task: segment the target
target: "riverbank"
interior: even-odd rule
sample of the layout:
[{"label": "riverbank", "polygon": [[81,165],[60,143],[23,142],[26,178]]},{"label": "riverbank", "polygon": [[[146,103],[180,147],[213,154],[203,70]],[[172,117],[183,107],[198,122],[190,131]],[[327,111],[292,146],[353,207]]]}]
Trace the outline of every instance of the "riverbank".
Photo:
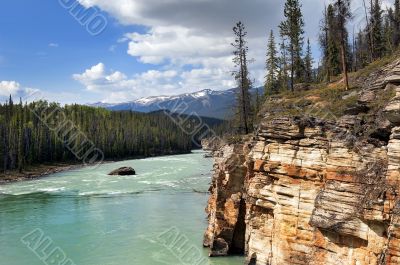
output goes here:
[{"label": "riverbank", "polygon": [[[0,185],[16,182],[33,180],[48,176],[49,175],[62,172],[81,168],[86,166],[83,163],[72,162],[68,163],[58,163],[35,165],[31,166],[27,169],[24,169],[22,173],[17,170],[12,170],[0,173]],[[180,155],[189,154],[192,152],[170,152],[172,153],[156,155],[154,154],[148,156],[144,156],[128,157],[121,159],[115,159],[105,160],[102,164],[118,162],[129,160],[146,159],[144,158],[160,157],[174,155]]]},{"label": "riverbank", "polygon": [[17,170],[8,171],[0,173],[0,185],[8,184],[15,182],[32,180],[44,177],[52,174],[83,167],[83,164],[76,164],[56,163],[58,164],[30,166],[32,167],[25,169],[22,173]]}]

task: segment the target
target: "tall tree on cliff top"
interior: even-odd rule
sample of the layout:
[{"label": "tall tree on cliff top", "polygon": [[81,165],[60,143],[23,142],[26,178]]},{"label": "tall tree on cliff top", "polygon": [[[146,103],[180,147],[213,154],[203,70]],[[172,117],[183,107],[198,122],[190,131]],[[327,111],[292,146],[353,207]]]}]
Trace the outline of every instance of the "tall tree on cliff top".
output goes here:
[{"label": "tall tree on cliff top", "polygon": [[266,96],[269,93],[273,94],[279,92],[278,75],[279,60],[277,54],[277,50],[275,40],[275,38],[272,30],[271,30],[267,49],[266,70],[267,72],[265,78],[265,82],[264,86],[265,88],[265,92]]},{"label": "tall tree on cliff top", "polygon": [[348,72],[347,65],[348,61],[347,60],[348,58],[346,49],[347,45],[347,37],[346,26],[347,22],[351,19],[352,15],[350,9],[350,4],[351,0],[338,0],[335,4],[336,9],[337,13],[337,18],[339,33],[339,38],[341,57],[343,74],[344,76],[344,81],[346,89],[347,91],[349,88]]},{"label": "tall tree on cliff top", "polygon": [[333,5],[329,5],[324,11],[324,17],[321,23],[321,32],[319,38],[320,45],[323,52],[323,79],[330,83],[331,77],[337,75],[341,72],[340,65],[340,47],[338,39],[339,31],[337,25],[337,18],[334,6]]},{"label": "tall tree on cliff top", "polygon": [[288,40],[288,49],[290,56],[290,61],[291,67],[290,71],[291,87],[291,91],[294,92],[294,82],[301,80],[303,71],[302,54],[304,27],[304,22],[301,10],[301,6],[298,0],[287,0],[285,4],[284,11],[285,20],[281,22],[280,26],[281,36]]},{"label": "tall tree on cliff top", "polygon": [[278,62],[279,62],[278,81],[279,85],[278,85],[281,91],[283,90],[287,90],[288,88],[289,79],[288,74],[288,73],[287,52],[285,40],[283,38],[282,41],[280,45],[280,54]]},{"label": "tall tree on cliff top", "polygon": [[328,49],[329,31],[328,17],[327,12],[327,8],[324,8],[324,11],[323,18],[320,23],[320,27],[319,42],[322,52],[323,60],[322,65],[321,80],[325,80],[330,83],[329,53]]},{"label": "tall tree on cliff top", "polygon": [[306,55],[304,59],[305,69],[305,82],[310,83],[312,83],[314,79],[313,76],[312,66],[313,62],[312,53],[311,48],[310,41],[308,38],[307,43]]},{"label": "tall tree on cliff top", "polygon": [[383,34],[383,19],[382,14],[383,14],[379,0],[375,0],[374,3],[371,3],[371,23],[370,21],[371,29],[372,44],[373,50],[373,60],[378,59],[383,56],[383,55],[385,51],[385,45]]},{"label": "tall tree on cliff top", "polygon": [[330,72],[330,76],[335,76],[341,73],[340,60],[340,31],[338,28],[338,17],[336,13],[333,5],[329,5],[327,9],[328,31],[328,59]]},{"label": "tall tree on cliff top", "polygon": [[247,57],[248,51],[247,40],[246,42],[247,33],[244,24],[239,21],[233,29],[235,37],[235,41],[231,44],[234,48],[233,56],[234,55],[233,61],[235,65],[236,69],[233,73],[238,86],[236,95],[237,101],[236,120],[238,128],[240,133],[248,134],[252,129],[252,119],[251,98],[250,94],[251,82],[249,77],[248,66],[248,61]]},{"label": "tall tree on cliff top", "polygon": [[393,16],[393,9],[391,8],[388,9],[388,13],[384,18],[384,24],[383,35],[385,46],[385,55],[393,53],[394,49],[393,37],[394,33],[394,24],[393,24],[391,19]]},{"label": "tall tree on cliff top", "polygon": [[395,48],[397,48],[400,42],[400,0],[395,0],[394,9],[393,13],[392,14],[391,20],[393,24],[393,44]]}]

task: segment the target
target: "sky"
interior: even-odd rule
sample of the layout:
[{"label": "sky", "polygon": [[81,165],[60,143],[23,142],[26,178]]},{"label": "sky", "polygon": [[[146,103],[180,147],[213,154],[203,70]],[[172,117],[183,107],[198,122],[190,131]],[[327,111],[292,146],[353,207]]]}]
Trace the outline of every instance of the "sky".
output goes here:
[{"label": "sky", "polygon": [[[284,0],[39,0],[5,0],[1,2],[0,15],[0,100],[5,100],[10,94],[15,98],[27,98],[34,92],[39,92],[41,97],[64,104],[101,102],[114,103],[130,101],[144,97],[162,95],[172,95],[193,92],[205,89],[222,90],[234,87],[235,83],[231,75],[232,67],[232,48],[230,44],[233,39],[232,28],[237,21],[241,20],[247,28],[250,52],[248,57],[255,60],[250,66],[251,76],[257,85],[262,85],[264,74],[267,37],[271,29],[278,35],[277,27],[283,18]],[[318,41],[319,26],[324,6],[331,0],[301,0],[305,24],[305,38],[310,38],[316,66],[320,56]],[[362,6],[362,0],[353,0],[352,8],[354,17],[351,27],[358,28],[365,23]],[[385,5],[391,4],[394,0],[383,0]]]}]

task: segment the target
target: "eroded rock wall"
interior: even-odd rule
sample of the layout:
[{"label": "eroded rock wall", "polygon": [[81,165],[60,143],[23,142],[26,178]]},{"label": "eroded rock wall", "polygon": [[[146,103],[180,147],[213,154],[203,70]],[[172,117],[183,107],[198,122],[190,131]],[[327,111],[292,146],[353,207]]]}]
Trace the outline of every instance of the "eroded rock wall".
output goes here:
[{"label": "eroded rock wall", "polygon": [[246,264],[265,265],[298,264],[332,265],[341,264],[361,265],[372,264],[400,264],[400,205],[399,201],[400,169],[400,108],[397,103],[400,96],[400,75],[396,80],[398,66],[392,66],[393,71],[385,71],[387,78],[379,78],[380,86],[376,84],[360,93],[360,104],[371,101],[379,89],[394,89],[396,94],[382,111],[383,117],[379,124],[383,124],[379,130],[388,132],[389,139],[354,139],[353,126],[357,119],[357,115],[341,117],[337,122],[327,122],[310,118],[304,119],[289,117],[270,119],[266,116],[260,124],[257,132],[252,139],[240,144],[225,145],[219,152],[215,152],[215,170],[207,212],[209,216],[209,226],[205,235],[204,245],[210,248],[210,256],[218,256],[241,252],[247,256]]}]

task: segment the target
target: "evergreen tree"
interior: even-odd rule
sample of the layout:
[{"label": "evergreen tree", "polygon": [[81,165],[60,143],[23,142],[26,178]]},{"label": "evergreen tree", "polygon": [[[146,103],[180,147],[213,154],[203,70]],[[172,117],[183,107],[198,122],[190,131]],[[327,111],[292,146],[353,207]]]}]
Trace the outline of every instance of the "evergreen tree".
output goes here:
[{"label": "evergreen tree", "polygon": [[[176,121],[187,121],[188,124],[178,124],[163,113],[142,114],[129,111],[114,112],[103,109],[77,105],[68,105],[61,107],[57,104],[45,102],[33,102],[29,104],[14,104],[11,98],[6,104],[0,104],[0,156],[2,160],[2,171],[13,170],[22,171],[32,165],[56,162],[72,162],[83,161],[78,156],[84,154],[94,147],[100,149],[104,154],[106,158],[112,159],[131,158],[129,157],[189,152],[192,148],[192,138],[197,140],[204,131],[200,131],[195,135],[189,135],[180,128],[196,128],[200,124],[189,124],[197,120],[184,115],[176,117]],[[203,118],[204,122],[213,129],[222,124],[217,120]],[[61,122],[59,113],[64,114],[66,121]],[[94,145],[87,144],[90,140]],[[223,126],[221,126],[219,130],[223,130]]]},{"label": "evergreen tree", "polygon": [[350,89],[349,88],[348,69],[348,59],[346,47],[348,42],[347,38],[346,29],[346,25],[350,18],[351,20],[350,1],[351,0],[338,0],[335,4],[336,9],[337,13],[337,18],[339,34],[340,52],[341,54],[342,68],[346,90]]},{"label": "evergreen tree", "polygon": [[285,20],[281,22],[280,26],[281,36],[287,39],[289,43],[287,48],[290,55],[290,75],[291,91],[294,92],[294,83],[301,80],[303,73],[302,51],[303,45],[304,23],[302,14],[301,10],[301,6],[298,0],[286,0],[284,10],[284,14]]},{"label": "evergreen tree", "polygon": [[391,8],[388,9],[388,14],[385,16],[384,21],[384,27],[383,31],[384,45],[385,55],[391,54],[394,50],[394,45],[393,41],[394,31],[393,23],[392,23],[391,19],[393,16],[393,9]]},{"label": "evergreen tree", "polygon": [[320,40],[320,45],[323,52],[323,67],[324,79],[328,82],[330,82],[332,76],[335,76],[341,73],[340,58],[340,52],[339,35],[340,35],[338,27],[338,17],[336,14],[335,9],[333,5],[328,5],[324,12],[324,16],[321,27]]},{"label": "evergreen tree", "polygon": [[257,113],[261,110],[262,102],[262,98],[261,94],[259,90],[261,89],[257,88],[256,87],[255,101],[255,105],[254,103],[255,109],[255,113]]},{"label": "evergreen tree", "polygon": [[287,90],[288,88],[289,79],[288,74],[287,52],[286,44],[284,39],[282,39],[282,41],[280,45],[280,56],[278,60],[279,65],[278,72],[278,77],[277,77],[280,90]]},{"label": "evergreen tree", "polygon": [[233,29],[235,37],[235,41],[231,44],[234,48],[233,56],[234,55],[233,61],[235,65],[236,69],[233,73],[234,77],[237,82],[238,87],[236,95],[237,101],[236,119],[237,121],[239,132],[247,134],[252,130],[252,118],[251,101],[250,90],[251,86],[251,82],[249,78],[248,66],[248,61],[247,57],[248,51],[247,43],[246,39],[247,35],[244,24],[239,21]]},{"label": "evergreen tree", "polygon": [[265,94],[272,94],[277,93],[279,92],[278,75],[279,60],[278,59],[276,45],[274,35],[272,30],[271,30],[269,39],[268,44],[267,50],[266,69],[267,73],[265,77],[265,81],[264,86],[265,90]]},{"label": "evergreen tree", "polygon": [[370,14],[371,20],[370,24],[371,30],[372,43],[371,45],[373,48],[373,58],[374,60],[379,58],[383,55],[385,50],[383,34],[382,30],[383,28],[383,22],[381,6],[379,0],[374,0],[374,3],[372,3],[371,8],[371,16]]},{"label": "evergreen tree", "polygon": [[324,8],[324,11],[323,18],[321,21],[319,39],[319,43],[322,51],[323,59],[322,67],[322,71],[319,73],[321,77],[320,80],[325,80],[330,83],[330,74],[329,53],[328,47],[329,35],[329,28],[328,17],[327,8]]},{"label": "evergreen tree", "polygon": [[393,44],[396,49],[399,46],[400,42],[400,0],[395,0],[394,9],[393,15],[391,19],[393,24]]},{"label": "evergreen tree", "polygon": [[368,38],[364,33],[364,32],[360,30],[357,36],[356,40],[356,44],[355,55],[357,64],[356,67],[357,69],[361,69],[365,67],[368,63],[369,59],[369,51]]},{"label": "evergreen tree", "polygon": [[313,71],[312,67],[313,61],[311,48],[310,41],[308,38],[307,42],[307,46],[306,55],[304,59],[305,67],[305,81],[308,83],[312,83],[314,79],[313,76]]},{"label": "evergreen tree", "polygon": [[341,73],[340,59],[340,55],[339,30],[337,26],[338,26],[338,19],[335,13],[334,7],[332,5],[328,6],[328,20],[329,26],[328,49],[328,59],[330,72],[330,76],[335,76]]}]

